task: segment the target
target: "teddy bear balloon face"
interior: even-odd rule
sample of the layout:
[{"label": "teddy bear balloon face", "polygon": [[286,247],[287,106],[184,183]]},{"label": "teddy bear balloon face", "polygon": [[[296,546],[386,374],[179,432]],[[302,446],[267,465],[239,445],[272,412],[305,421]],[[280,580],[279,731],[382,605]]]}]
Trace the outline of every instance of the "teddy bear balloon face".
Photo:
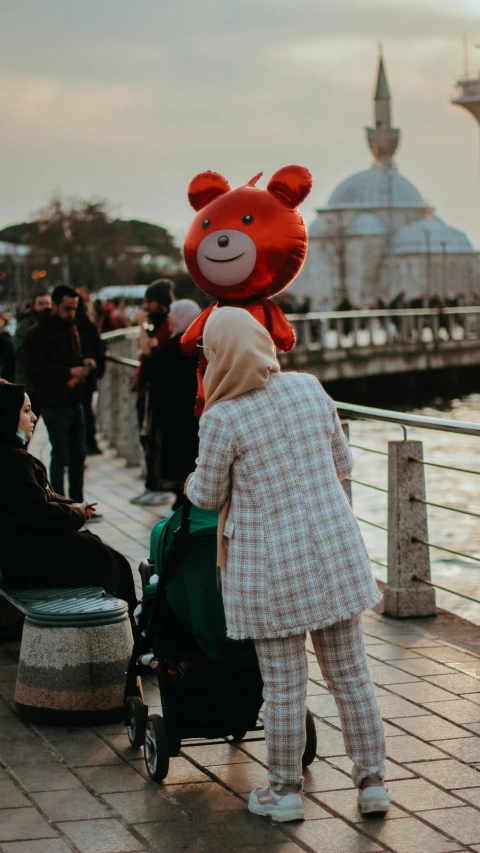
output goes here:
[{"label": "teddy bear balloon face", "polygon": [[[277,170],[264,190],[256,186],[261,173],[243,186],[232,190],[224,177],[214,172],[203,172],[191,180],[188,192],[190,203],[197,212],[186,235],[184,249],[185,262],[191,277],[204,292],[217,299],[219,305],[236,305],[249,311],[269,332],[276,347],[287,352],[295,346],[295,331],[279,307],[268,298],[284,289],[295,278],[302,266],[307,252],[307,232],[303,219],[296,208],[311,191],[311,175],[305,167],[292,165]],[[203,310],[182,337],[181,346],[185,353],[195,353],[207,319],[215,305]],[[199,417],[203,409],[203,376],[207,362],[201,351],[198,374],[198,392],[195,412]]]},{"label": "teddy bear balloon face", "polygon": [[193,279],[202,290],[224,304],[241,305],[279,293],[290,283],[301,269],[307,251],[307,234],[304,222],[296,207],[304,200],[311,188],[311,175],[304,166],[287,166],[276,172],[265,190],[256,186],[261,173],[243,186],[232,190],[224,177],[214,172],[205,172],[198,175],[191,181],[188,192],[190,203],[197,212],[186,235],[184,251],[186,265]]}]

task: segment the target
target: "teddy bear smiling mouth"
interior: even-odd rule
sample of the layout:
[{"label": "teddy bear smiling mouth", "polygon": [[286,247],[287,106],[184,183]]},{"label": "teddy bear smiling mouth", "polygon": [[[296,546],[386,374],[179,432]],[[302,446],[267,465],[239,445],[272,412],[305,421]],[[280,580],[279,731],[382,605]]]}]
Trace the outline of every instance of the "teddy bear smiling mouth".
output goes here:
[{"label": "teddy bear smiling mouth", "polygon": [[214,263],[227,263],[232,262],[238,259],[243,256],[246,252],[243,252],[238,255],[231,258],[219,259],[215,259],[205,255],[204,256],[205,259]]}]

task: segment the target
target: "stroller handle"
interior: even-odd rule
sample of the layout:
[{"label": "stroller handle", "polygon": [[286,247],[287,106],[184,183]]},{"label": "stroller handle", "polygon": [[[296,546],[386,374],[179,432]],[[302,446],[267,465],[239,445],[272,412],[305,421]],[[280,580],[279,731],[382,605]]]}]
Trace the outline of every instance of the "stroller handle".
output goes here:
[{"label": "stroller handle", "polygon": [[180,530],[182,537],[188,538],[190,531],[190,511],[192,506],[192,502],[186,497],[184,502],[182,506],[181,519],[181,523]]}]

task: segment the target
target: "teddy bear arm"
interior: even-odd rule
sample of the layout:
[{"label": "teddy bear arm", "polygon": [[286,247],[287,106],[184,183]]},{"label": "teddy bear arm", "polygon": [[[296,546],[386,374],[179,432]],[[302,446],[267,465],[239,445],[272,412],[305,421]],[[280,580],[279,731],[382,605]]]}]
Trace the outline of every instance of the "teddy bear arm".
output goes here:
[{"label": "teddy bear arm", "polygon": [[269,300],[266,300],[265,309],[269,316],[269,331],[275,346],[279,349],[286,352],[291,350],[295,346],[296,340],[296,336],[294,328],[289,322],[283,312],[277,304]]}]

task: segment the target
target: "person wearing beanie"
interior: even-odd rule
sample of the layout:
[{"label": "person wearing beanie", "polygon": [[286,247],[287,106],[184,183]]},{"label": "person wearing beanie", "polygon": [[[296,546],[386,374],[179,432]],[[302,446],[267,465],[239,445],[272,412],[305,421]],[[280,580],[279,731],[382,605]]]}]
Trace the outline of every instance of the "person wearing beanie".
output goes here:
[{"label": "person wearing beanie", "polygon": [[140,365],[136,375],[137,409],[141,441],[145,452],[146,477],[145,492],[130,501],[143,505],[157,505],[163,501],[165,489],[162,480],[159,461],[161,457],[161,436],[155,410],[152,405],[152,384],[155,380],[161,351],[171,338],[170,306],[174,300],[173,292],[174,284],[170,279],[160,279],[151,283],[146,289],[143,306],[147,319],[140,331]]},{"label": "person wearing beanie", "polygon": [[54,492],[48,479],[45,466],[25,449],[37,420],[24,387],[0,380],[0,540],[2,544],[0,559],[1,582],[3,586],[46,588],[99,585],[115,596],[127,601],[131,617],[137,603],[135,589],[130,566],[125,557],[88,532],[80,530],[93,512],[86,501],[76,503]]},{"label": "person wearing beanie", "polygon": [[195,301],[188,299],[180,299],[172,303],[170,314],[171,320],[171,338],[161,349],[156,360],[155,370],[150,387],[150,402],[155,422],[160,433],[160,453],[157,462],[161,485],[175,494],[175,500],[172,507],[168,507],[162,512],[163,517],[170,517],[183,503],[185,498],[183,488],[185,479],[195,465],[195,461],[198,454],[198,420],[194,413],[197,384],[198,355],[186,355],[179,344],[182,335],[201,311],[200,307]]}]

